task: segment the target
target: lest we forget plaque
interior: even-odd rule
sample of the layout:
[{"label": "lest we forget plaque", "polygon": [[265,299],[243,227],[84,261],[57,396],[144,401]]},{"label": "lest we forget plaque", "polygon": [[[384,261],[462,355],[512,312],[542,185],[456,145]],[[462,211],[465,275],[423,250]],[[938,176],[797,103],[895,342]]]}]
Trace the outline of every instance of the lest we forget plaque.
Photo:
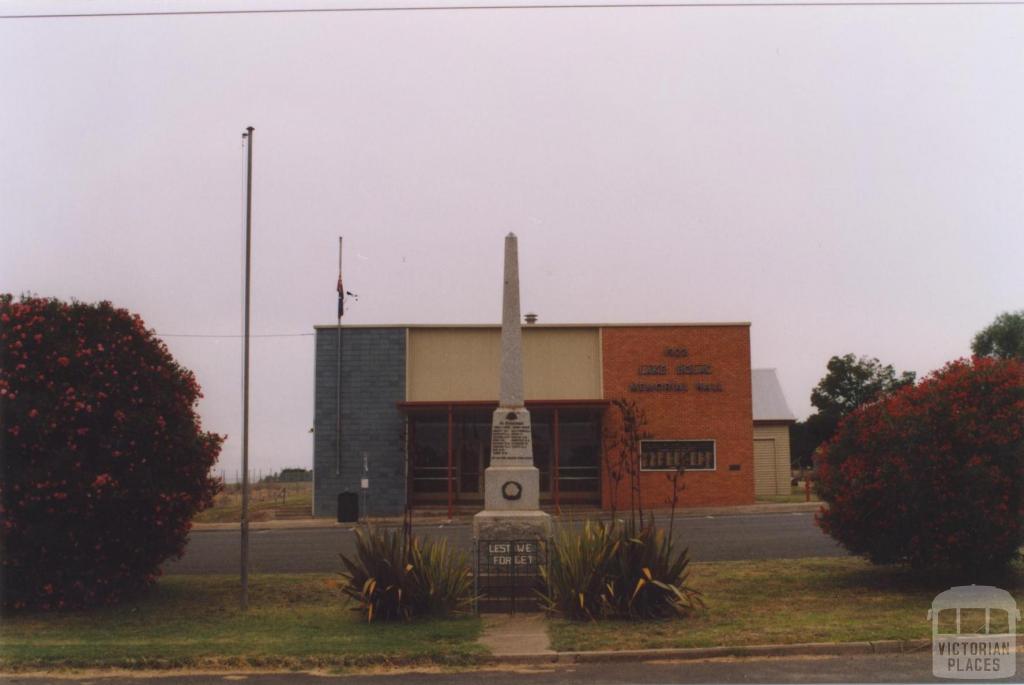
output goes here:
[{"label": "lest we forget plaque", "polygon": [[523,572],[536,572],[539,565],[539,550],[538,543],[533,541],[487,541],[486,546],[486,563],[495,567],[514,567]]}]

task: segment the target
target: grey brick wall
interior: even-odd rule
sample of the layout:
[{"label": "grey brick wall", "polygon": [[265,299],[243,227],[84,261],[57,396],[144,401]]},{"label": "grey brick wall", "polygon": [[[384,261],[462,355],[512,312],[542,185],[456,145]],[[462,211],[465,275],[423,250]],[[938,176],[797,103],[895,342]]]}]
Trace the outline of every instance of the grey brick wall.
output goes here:
[{"label": "grey brick wall", "polygon": [[405,399],[405,328],[342,328],[341,462],[339,474],[336,455],[336,435],[337,329],[316,329],[314,447],[314,515],[337,517],[337,494],[344,491],[359,493],[364,453],[368,459],[370,488],[365,499],[367,514],[373,516],[401,514],[405,503],[405,457],[402,439],[404,420],[395,403]]}]

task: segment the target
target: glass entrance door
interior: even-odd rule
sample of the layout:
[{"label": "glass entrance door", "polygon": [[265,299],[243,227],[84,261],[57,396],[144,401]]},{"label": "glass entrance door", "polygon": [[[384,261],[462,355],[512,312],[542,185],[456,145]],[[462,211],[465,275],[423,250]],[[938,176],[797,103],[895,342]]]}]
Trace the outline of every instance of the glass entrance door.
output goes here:
[{"label": "glass entrance door", "polygon": [[491,412],[472,409],[457,409],[454,414],[453,439],[456,458],[457,480],[458,484],[457,493],[459,499],[467,501],[482,500],[484,486],[483,482],[484,472],[489,464],[491,431]]},{"label": "glass entrance door", "polygon": [[[465,505],[483,503],[485,469],[490,465],[491,423],[494,410],[487,406],[456,405],[452,407],[451,433],[449,437],[448,407],[417,408],[408,415],[410,470],[414,503],[436,503],[448,500],[449,486],[454,500]],[[564,503],[599,503],[601,470],[601,407],[530,407],[534,463],[539,471],[540,499],[549,503],[556,499]],[[449,465],[449,444],[452,452]]]},{"label": "glass entrance door", "polygon": [[558,457],[558,482],[559,498],[562,502],[575,503],[600,503],[601,469],[601,413],[592,409],[559,408],[558,417],[559,450]]}]

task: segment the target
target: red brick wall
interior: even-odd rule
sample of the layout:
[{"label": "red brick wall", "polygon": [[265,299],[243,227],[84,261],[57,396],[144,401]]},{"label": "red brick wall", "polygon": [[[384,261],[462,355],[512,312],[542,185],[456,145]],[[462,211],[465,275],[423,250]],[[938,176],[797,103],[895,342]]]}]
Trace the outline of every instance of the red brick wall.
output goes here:
[{"label": "red brick wall", "polygon": [[[648,423],[645,429],[651,439],[714,439],[716,444],[716,469],[712,471],[687,471],[681,481],[684,485],[679,497],[679,507],[749,504],[754,503],[754,483],[749,326],[667,326],[602,328],[603,392],[605,400],[632,399],[645,411]],[[644,508],[664,508],[670,505],[673,487],[664,472],[642,472],[639,480]],[[606,467],[602,469],[604,508],[610,508],[614,497],[617,509],[628,509],[630,502],[629,484],[624,479],[614,494]],[[632,383],[681,383],[687,385],[687,391],[630,391]],[[606,436],[620,433],[619,411],[612,405],[607,411],[604,422]],[[679,365],[710,364],[710,375],[678,375],[675,368]],[[640,365],[665,365],[668,375],[640,375]],[[721,384],[722,392],[700,392],[697,383]],[[667,357],[666,348],[683,348],[688,352],[686,357]],[[739,465],[739,471],[730,470],[730,465]],[[610,458],[607,443],[605,460]]]}]

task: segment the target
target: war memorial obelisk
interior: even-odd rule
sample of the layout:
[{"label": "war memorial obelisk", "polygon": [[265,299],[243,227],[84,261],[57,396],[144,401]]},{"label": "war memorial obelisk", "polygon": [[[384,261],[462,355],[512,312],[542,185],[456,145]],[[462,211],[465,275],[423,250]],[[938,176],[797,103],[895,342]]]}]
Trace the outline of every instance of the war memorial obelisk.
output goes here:
[{"label": "war memorial obelisk", "polygon": [[550,535],[550,516],[539,509],[539,471],[533,464],[533,458],[530,416],[524,405],[521,320],[520,311],[517,238],[512,232],[505,237],[503,305],[501,337],[501,366],[499,406],[493,415],[490,464],[485,473],[485,508],[474,517],[474,536],[479,540],[510,540],[547,539]]}]

